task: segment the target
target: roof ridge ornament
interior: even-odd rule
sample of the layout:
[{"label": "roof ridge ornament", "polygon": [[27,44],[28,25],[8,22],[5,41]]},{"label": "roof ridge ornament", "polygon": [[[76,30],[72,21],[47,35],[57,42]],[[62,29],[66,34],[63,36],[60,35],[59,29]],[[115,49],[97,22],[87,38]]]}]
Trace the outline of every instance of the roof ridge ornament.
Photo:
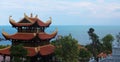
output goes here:
[{"label": "roof ridge ornament", "polygon": [[55,34],[56,35],[58,31],[58,28],[56,28],[56,30],[51,34]]},{"label": "roof ridge ornament", "polygon": [[36,36],[36,33],[34,33],[34,36]]},{"label": "roof ridge ornament", "polygon": [[39,16],[37,15],[34,17],[37,18]]},{"label": "roof ridge ornament", "polygon": [[13,21],[12,16],[9,16],[9,21]]},{"label": "roof ridge ornament", "polygon": [[15,20],[12,19],[12,16],[9,16],[9,22],[11,23],[15,23]]},{"label": "roof ridge ornament", "polygon": [[9,16],[9,19],[13,18],[11,17],[13,16]]},{"label": "roof ridge ornament", "polygon": [[38,46],[37,49],[38,53],[40,50],[41,46]]},{"label": "roof ridge ornament", "polygon": [[33,16],[32,12],[30,17],[34,17]]},{"label": "roof ridge ornament", "polygon": [[49,17],[49,20],[46,21],[47,25],[48,24],[52,22],[52,17]]},{"label": "roof ridge ornament", "polygon": [[24,17],[29,17],[25,14],[27,13],[24,13]]},{"label": "roof ridge ornament", "polygon": [[37,46],[35,49],[36,54],[38,51]]},{"label": "roof ridge ornament", "polygon": [[32,24],[32,22],[26,14],[25,12],[24,14],[24,18],[25,18],[31,22]]}]

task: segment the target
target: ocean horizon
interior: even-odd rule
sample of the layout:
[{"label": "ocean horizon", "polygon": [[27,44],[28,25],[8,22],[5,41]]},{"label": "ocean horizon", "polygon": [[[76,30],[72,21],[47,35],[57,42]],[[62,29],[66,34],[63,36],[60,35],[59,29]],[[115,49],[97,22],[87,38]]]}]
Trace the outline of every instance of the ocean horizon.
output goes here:
[{"label": "ocean horizon", "polygon": [[[78,40],[79,44],[84,45],[91,43],[91,39],[90,41],[87,31],[88,33],[89,28],[94,28],[95,29],[95,33],[99,36],[99,39],[103,38],[104,36],[108,34],[112,34],[114,37],[114,39],[116,35],[120,32],[120,27],[119,29],[120,26],[96,26],[88,25],[90,26],[80,25],[53,25],[49,26],[48,28],[46,28],[45,32],[49,34],[50,34],[55,31],[56,27],[58,30],[58,34],[56,35],[60,35],[65,36],[71,34],[73,38],[76,38],[74,39]],[[0,27],[0,38],[4,38],[2,35],[2,31],[4,31],[8,33],[9,34],[13,34],[17,32],[17,30],[10,25],[3,25],[1,26]],[[4,45],[11,44],[11,42],[9,41],[2,41],[1,40],[0,45]]]}]

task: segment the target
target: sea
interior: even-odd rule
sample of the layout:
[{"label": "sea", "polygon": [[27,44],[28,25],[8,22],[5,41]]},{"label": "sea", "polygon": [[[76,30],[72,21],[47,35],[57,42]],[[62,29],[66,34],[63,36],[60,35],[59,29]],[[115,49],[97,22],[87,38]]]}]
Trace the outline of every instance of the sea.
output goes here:
[{"label": "sea", "polygon": [[[91,43],[93,41],[91,41],[89,36],[88,33],[89,28],[94,28],[95,32],[99,37],[99,39],[101,39],[108,34],[110,34],[114,36],[114,37],[116,41],[116,35],[118,35],[120,31],[120,26],[100,26],[86,25],[51,25],[53,26],[48,26],[50,27],[46,28],[45,32],[49,34],[50,34],[56,30],[57,29],[58,29],[58,33],[56,37],[59,35],[63,36],[67,36],[67,35],[71,34],[73,38],[75,38],[78,42],[79,44],[84,45]],[[0,38],[4,38],[2,35],[2,31],[4,31],[8,33],[9,34],[13,34],[17,32],[17,30],[10,25],[2,25],[4,26],[0,26]],[[0,41],[0,45],[9,45],[12,43],[8,40],[4,41]],[[53,38],[52,40],[54,40]]]}]

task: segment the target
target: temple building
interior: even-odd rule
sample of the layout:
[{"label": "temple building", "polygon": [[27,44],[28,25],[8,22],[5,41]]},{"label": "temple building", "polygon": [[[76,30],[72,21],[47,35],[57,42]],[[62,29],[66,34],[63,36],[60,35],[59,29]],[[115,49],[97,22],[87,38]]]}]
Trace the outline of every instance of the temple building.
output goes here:
[{"label": "temple building", "polygon": [[[14,45],[23,44],[24,47],[28,52],[27,56],[31,58],[31,62],[33,62],[38,61],[38,59],[34,60],[36,59],[32,59],[35,57],[40,59],[39,60],[40,61],[41,62],[49,62],[49,60],[53,60],[51,58],[51,56],[54,52],[55,47],[54,46],[50,44],[50,40],[54,38],[57,34],[57,29],[51,34],[47,34],[45,31],[45,29],[49,27],[51,23],[51,18],[46,22],[41,21],[38,17],[37,15],[33,17],[32,13],[31,16],[26,16],[28,15],[24,14],[24,18],[22,18],[19,22],[15,22],[13,19],[12,20],[10,15],[9,21],[13,28],[15,28],[17,31],[17,33],[11,35],[3,31],[2,30],[2,34],[6,40],[10,40],[13,46]],[[6,47],[8,48],[0,49],[0,54],[4,56],[4,60],[5,58],[5,56],[10,56],[10,47]]]}]

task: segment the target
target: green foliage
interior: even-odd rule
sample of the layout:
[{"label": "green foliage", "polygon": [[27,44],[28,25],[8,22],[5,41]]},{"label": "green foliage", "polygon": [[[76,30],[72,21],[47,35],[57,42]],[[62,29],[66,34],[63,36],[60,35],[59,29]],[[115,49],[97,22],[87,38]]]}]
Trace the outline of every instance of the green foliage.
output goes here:
[{"label": "green foliage", "polygon": [[88,51],[92,54],[93,52],[92,53],[93,48],[92,44],[87,44],[86,46],[85,44],[85,49],[86,47]]},{"label": "green foliage", "polygon": [[92,43],[90,44],[92,49],[93,56],[96,57],[96,54],[102,51],[101,50],[102,45],[99,39],[99,37],[95,32],[94,34],[94,29],[92,28],[90,28],[88,32],[88,36],[89,34],[91,41],[92,39]]},{"label": "green foliage", "polygon": [[89,34],[91,41],[92,39],[92,43],[85,46],[93,55],[97,61],[97,55],[101,53],[102,52],[106,52],[107,54],[111,53],[112,49],[112,42],[114,39],[112,35],[110,34],[109,34],[102,38],[102,42],[100,42],[98,35],[93,32],[96,31],[92,28],[90,28],[88,32],[88,36]]},{"label": "green foliage", "polygon": [[10,51],[12,52],[10,53],[13,57],[13,61],[17,62],[21,62],[23,60],[20,58],[28,56],[27,55],[27,51],[23,46],[22,44],[18,44],[20,45],[13,46],[12,45]]},{"label": "green foliage", "polygon": [[103,43],[113,43],[111,42],[115,39],[114,38],[111,34],[107,34],[106,36],[102,38]]},{"label": "green foliage", "polygon": [[11,45],[0,45],[0,49],[5,48]]},{"label": "green foliage", "polygon": [[55,53],[55,54],[57,58],[62,60],[62,62],[77,62],[78,60],[79,51],[78,48],[78,41],[73,38],[72,37],[70,34],[69,36],[65,36],[60,38],[53,41],[52,40],[52,44],[56,46]]},{"label": "green foliage", "polygon": [[91,51],[93,55],[94,56],[96,61],[98,61],[97,55],[102,51],[102,44],[100,43],[99,36],[95,33],[93,32],[96,31],[92,28],[90,28],[88,32],[88,34],[90,38],[92,41],[91,45],[90,43],[91,49]]},{"label": "green foliage", "polygon": [[93,51],[93,44],[91,43],[92,44],[88,44],[85,46],[90,53],[93,54],[94,51],[94,53],[96,56],[96,58],[98,54],[104,51],[103,46],[103,45],[104,44],[100,43],[95,47],[94,46],[95,50]]},{"label": "green foliage", "polygon": [[79,61],[82,62],[88,62],[90,57],[91,57],[91,55],[90,51],[89,51],[85,49],[81,48],[79,51]]},{"label": "green foliage", "polygon": [[91,53],[87,50],[82,48],[82,49],[79,50],[79,57],[84,59],[85,58],[90,58],[91,57]]},{"label": "green foliage", "polygon": [[103,48],[107,54],[111,54],[110,53],[112,50],[112,42],[114,39],[114,38],[111,34],[107,34],[106,36],[102,38],[103,44]]}]

